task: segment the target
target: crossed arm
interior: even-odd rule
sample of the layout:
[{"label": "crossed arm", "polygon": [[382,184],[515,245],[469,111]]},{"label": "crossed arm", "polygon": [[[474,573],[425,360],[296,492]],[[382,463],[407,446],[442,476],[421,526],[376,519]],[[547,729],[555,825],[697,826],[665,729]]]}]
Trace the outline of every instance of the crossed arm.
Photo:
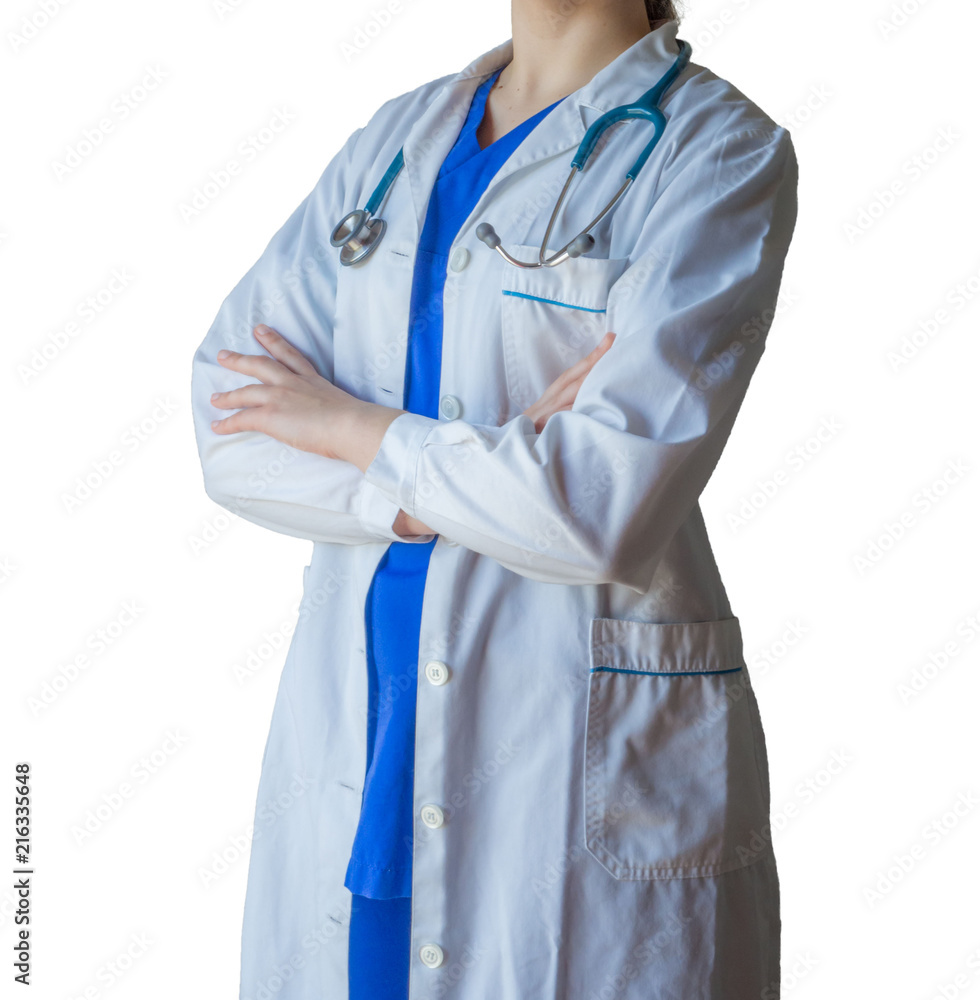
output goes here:
[{"label": "crossed arm", "polygon": [[[366,478],[363,459],[376,452],[382,431],[401,411],[360,401],[334,385],[333,326],[339,265],[336,255],[324,239],[323,220],[335,217],[354,181],[358,128],[324,170],[317,183],[270,240],[260,256],[225,298],[193,359],[191,377],[192,413],[206,494],[231,512],[271,530],[312,541],[347,544],[399,540],[425,542],[436,533]],[[527,411],[541,428],[550,412],[569,408],[585,374],[580,370]],[[212,423],[222,412],[241,408],[229,418]],[[324,456],[349,453],[358,463]],[[267,325],[273,331],[261,337],[256,330]],[[278,355],[292,347],[292,361]]]},{"label": "crossed arm", "polygon": [[[307,357],[267,324],[259,324],[252,332],[269,355],[249,355],[222,349],[216,355],[221,366],[260,381],[211,395],[211,402],[216,408],[237,410],[233,415],[210,422],[215,434],[233,434],[243,431],[258,431],[299,450],[353,464],[363,473],[376,456],[388,424],[407,411],[361,400],[321,376]],[[551,415],[562,410],[570,410],[582,381],[602,354],[610,347],[615,335],[610,331],[587,356],[561,374],[525,412],[539,433]],[[424,523],[399,509],[391,528],[404,538],[436,533]]]}]

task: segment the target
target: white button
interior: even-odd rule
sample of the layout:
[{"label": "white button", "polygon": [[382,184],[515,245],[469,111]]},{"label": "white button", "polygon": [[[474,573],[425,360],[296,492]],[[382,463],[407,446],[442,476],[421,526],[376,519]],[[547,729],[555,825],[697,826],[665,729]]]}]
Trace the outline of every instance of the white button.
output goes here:
[{"label": "white button", "polygon": [[447,394],[442,397],[440,401],[440,411],[443,416],[450,420],[455,419],[459,416],[462,410],[462,406],[458,398],[452,395]]},{"label": "white button", "polygon": [[449,265],[452,271],[458,272],[464,269],[468,264],[470,257],[469,251],[464,247],[459,247],[451,256]]},{"label": "white button", "polygon": [[426,826],[435,829],[444,825],[445,819],[443,810],[436,804],[429,803],[421,807],[420,814],[422,819]]},{"label": "white button", "polygon": [[441,661],[431,660],[425,664],[424,672],[427,679],[434,685],[441,685],[446,683],[449,678],[449,669],[445,663]]},{"label": "white button", "polygon": [[429,943],[424,945],[420,949],[419,954],[422,961],[427,967],[434,968],[440,966],[444,960],[444,953],[439,944]]}]

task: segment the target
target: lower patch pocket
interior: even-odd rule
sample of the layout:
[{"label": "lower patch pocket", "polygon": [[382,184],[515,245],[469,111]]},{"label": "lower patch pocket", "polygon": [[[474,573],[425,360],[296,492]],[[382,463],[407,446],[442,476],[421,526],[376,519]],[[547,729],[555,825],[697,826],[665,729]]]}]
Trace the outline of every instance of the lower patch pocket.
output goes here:
[{"label": "lower patch pocket", "polygon": [[585,754],[585,841],[588,851],[617,879],[655,879],[712,875],[749,865],[770,852],[768,767],[761,720],[744,661],[737,617],[704,622],[663,624],[603,618],[592,619],[590,631],[590,669]]}]

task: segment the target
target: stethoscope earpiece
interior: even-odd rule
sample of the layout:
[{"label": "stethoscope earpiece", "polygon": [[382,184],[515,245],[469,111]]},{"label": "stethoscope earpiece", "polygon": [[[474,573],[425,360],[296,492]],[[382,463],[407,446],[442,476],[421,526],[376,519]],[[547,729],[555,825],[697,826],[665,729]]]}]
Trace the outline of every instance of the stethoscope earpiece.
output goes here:
[{"label": "stethoscope earpiece", "polygon": [[568,246],[567,251],[569,257],[577,257],[587,253],[595,246],[595,239],[588,233],[582,233],[573,240]]},{"label": "stethoscope earpiece", "polygon": [[478,239],[492,249],[494,249],[502,243],[491,224],[485,222],[478,225],[475,232]]}]

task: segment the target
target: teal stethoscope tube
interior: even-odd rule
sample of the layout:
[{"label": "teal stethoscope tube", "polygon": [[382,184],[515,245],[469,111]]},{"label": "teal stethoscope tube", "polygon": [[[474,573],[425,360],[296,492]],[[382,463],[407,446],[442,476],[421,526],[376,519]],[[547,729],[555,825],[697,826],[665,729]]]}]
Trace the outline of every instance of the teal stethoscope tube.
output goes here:
[{"label": "teal stethoscope tube", "polygon": [[372,218],[379,208],[384,197],[397,175],[401,170],[404,164],[404,150],[400,149],[393,160],[365,206],[365,210]]},{"label": "teal stethoscope tube", "polygon": [[685,41],[677,39],[681,51],[672,66],[657,83],[634,103],[614,108],[600,116],[588,129],[579,146],[571,165],[579,170],[584,168],[603,132],[613,124],[621,120],[635,118],[648,121],[654,126],[654,136],[626,174],[627,178],[635,179],[662,135],[666,127],[666,117],[658,106],[665,93],[688,63],[691,53],[691,46]]},{"label": "teal stethoscope tube", "polygon": [[[589,232],[614,206],[639,174],[666,129],[667,120],[659,105],[664,95],[689,62],[692,50],[688,42],[677,39],[680,51],[671,67],[656,84],[633,103],[619,106],[604,113],[588,128],[573,157],[569,176],[556,203],[541,245],[538,262],[526,262],[515,259],[501,247],[499,238],[489,224],[483,223],[477,227],[477,236],[511,263],[521,267],[553,266],[567,259],[588,252],[595,243]],[[545,248],[574,173],[584,170],[601,136],[613,124],[628,119],[646,120],[653,126],[654,135],[626,173],[624,183],[603,209],[579,234],[549,258]],[[374,217],[404,164],[404,151],[402,147],[394,157],[364,208],[348,213],[336,226],[331,237],[331,244],[341,248],[341,264],[349,265],[365,258],[376,248],[384,234],[385,222]]]}]

